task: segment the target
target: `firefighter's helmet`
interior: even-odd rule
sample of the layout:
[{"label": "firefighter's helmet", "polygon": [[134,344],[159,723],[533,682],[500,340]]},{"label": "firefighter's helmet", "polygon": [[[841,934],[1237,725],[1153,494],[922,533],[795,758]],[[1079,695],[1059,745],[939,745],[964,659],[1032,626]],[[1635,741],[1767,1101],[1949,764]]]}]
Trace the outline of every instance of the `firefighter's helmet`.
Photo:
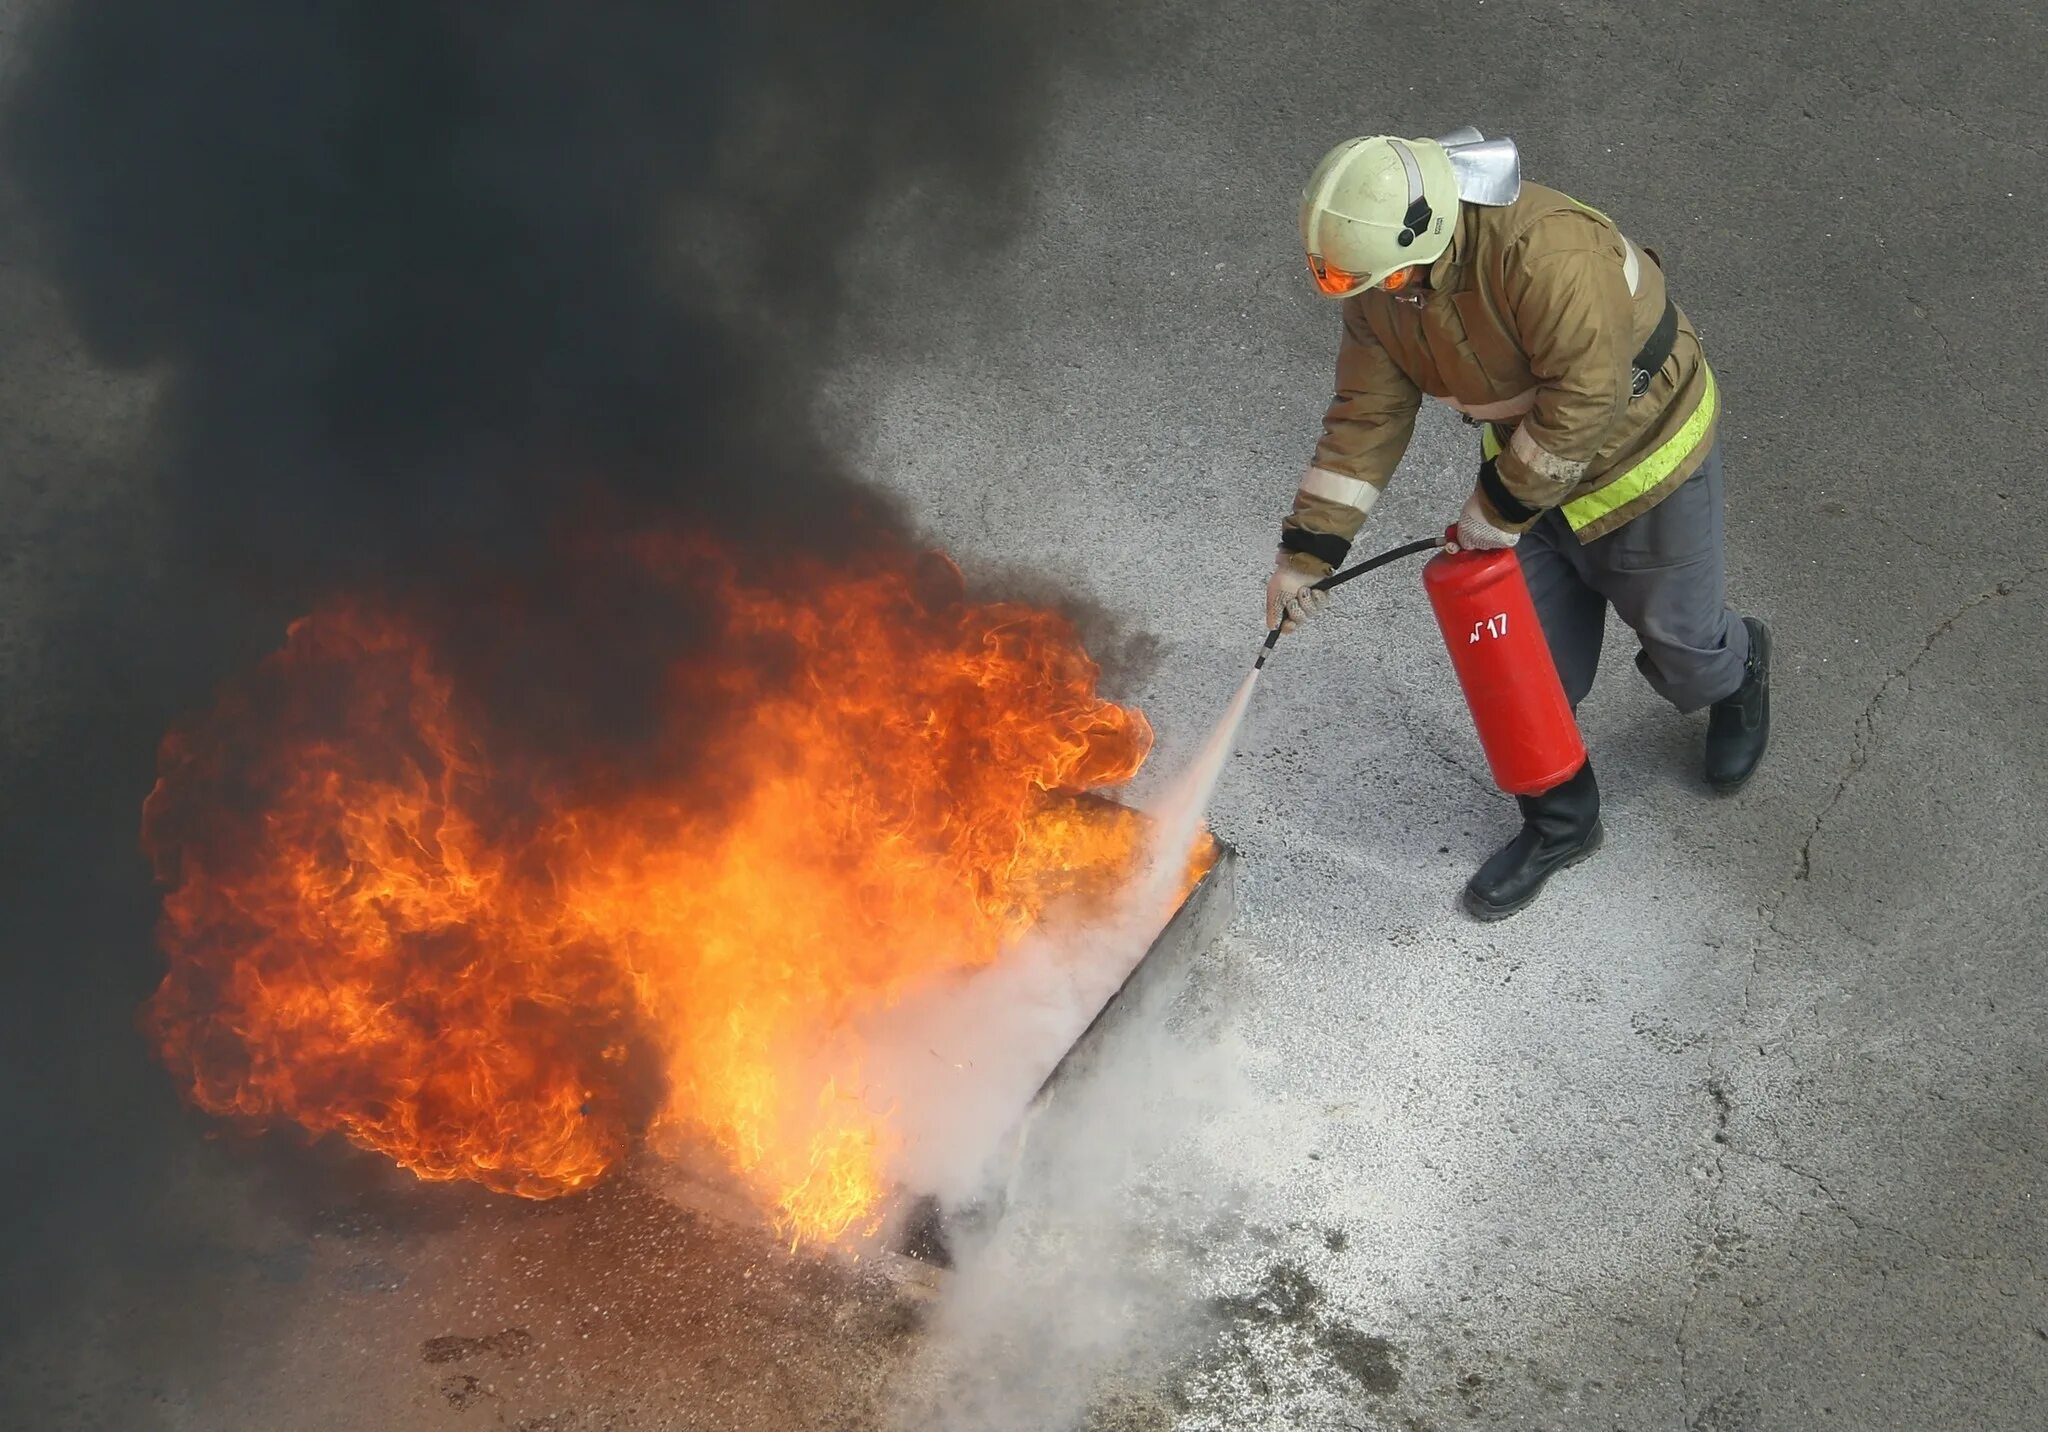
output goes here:
[{"label": "firefighter's helmet", "polygon": [[1336,146],[1317,165],[1303,193],[1300,212],[1301,238],[1318,290],[1333,297],[1348,297],[1378,285],[1399,269],[1433,263],[1448,248],[1459,212],[1459,182],[1444,143],[1434,140],[1377,136],[1350,139]]}]

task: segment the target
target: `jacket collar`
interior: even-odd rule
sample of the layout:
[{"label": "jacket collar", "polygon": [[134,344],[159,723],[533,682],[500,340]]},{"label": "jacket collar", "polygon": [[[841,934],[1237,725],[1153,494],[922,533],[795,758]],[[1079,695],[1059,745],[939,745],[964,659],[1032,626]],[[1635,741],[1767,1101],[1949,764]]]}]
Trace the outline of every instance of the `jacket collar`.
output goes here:
[{"label": "jacket collar", "polygon": [[1473,241],[1472,229],[1475,223],[1476,206],[1470,203],[1460,202],[1458,218],[1454,226],[1450,244],[1430,268],[1429,279],[1431,290],[1439,292],[1455,291],[1462,276]]}]

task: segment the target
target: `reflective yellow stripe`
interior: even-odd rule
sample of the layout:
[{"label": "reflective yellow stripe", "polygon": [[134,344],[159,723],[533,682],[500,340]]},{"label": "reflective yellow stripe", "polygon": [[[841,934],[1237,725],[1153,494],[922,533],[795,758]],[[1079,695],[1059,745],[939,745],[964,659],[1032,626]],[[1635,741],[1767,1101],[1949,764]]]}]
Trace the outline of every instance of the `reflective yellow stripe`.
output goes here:
[{"label": "reflective yellow stripe", "polygon": [[1705,387],[1694,412],[1680,429],[1621,478],[1562,507],[1563,514],[1575,533],[1650,492],[1666,479],[1698,446],[1714,419],[1717,406],[1717,390],[1711,370],[1702,362]]},{"label": "reflective yellow stripe", "polygon": [[1482,461],[1492,461],[1498,457],[1503,448],[1496,425],[1490,421],[1482,424]]}]

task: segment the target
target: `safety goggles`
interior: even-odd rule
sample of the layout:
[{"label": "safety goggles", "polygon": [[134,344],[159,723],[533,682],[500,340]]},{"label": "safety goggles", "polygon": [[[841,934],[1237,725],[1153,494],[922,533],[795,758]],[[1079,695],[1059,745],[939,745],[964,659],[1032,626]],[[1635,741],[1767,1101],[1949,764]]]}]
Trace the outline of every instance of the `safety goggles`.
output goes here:
[{"label": "safety goggles", "polygon": [[1313,279],[1319,291],[1327,296],[1345,296],[1361,286],[1362,280],[1359,276],[1330,265],[1320,255],[1308,254],[1307,263]]},{"label": "safety goggles", "polygon": [[[1320,256],[1308,255],[1308,266],[1319,291],[1328,296],[1344,297],[1363,287],[1363,280],[1358,276],[1327,264]],[[1414,266],[1394,269],[1384,277],[1379,286],[1389,292],[1396,292],[1406,287],[1418,277],[1420,270]]]}]

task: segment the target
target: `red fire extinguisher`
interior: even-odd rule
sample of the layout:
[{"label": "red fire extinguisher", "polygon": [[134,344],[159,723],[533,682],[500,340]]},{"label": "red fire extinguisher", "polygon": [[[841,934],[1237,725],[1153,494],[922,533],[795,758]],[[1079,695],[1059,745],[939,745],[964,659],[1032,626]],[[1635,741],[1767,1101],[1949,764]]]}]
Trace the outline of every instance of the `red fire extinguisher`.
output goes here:
[{"label": "red fire extinguisher", "polygon": [[[1424,567],[1424,584],[1496,783],[1509,795],[1538,795],[1555,787],[1576,773],[1586,760],[1585,749],[1517,559],[1511,549],[1451,552],[1438,551]],[[1439,548],[1456,533],[1452,527],[1443,539],[1421,539],[1389,550],[1313,584],[1327,591],[1394,561]],[[1255,680],[1283,631],[1279,625],[1270,630],[1252,672]]]},{"label": "red fire extinguisher", "polygon": [[1586,752],[1515,554],[1510,549],[1441,552],[1425,564],[1422,579],[1496,783],[1506,793],[1533,796],[1550,790],[1575,774],[1586,761]]}]

